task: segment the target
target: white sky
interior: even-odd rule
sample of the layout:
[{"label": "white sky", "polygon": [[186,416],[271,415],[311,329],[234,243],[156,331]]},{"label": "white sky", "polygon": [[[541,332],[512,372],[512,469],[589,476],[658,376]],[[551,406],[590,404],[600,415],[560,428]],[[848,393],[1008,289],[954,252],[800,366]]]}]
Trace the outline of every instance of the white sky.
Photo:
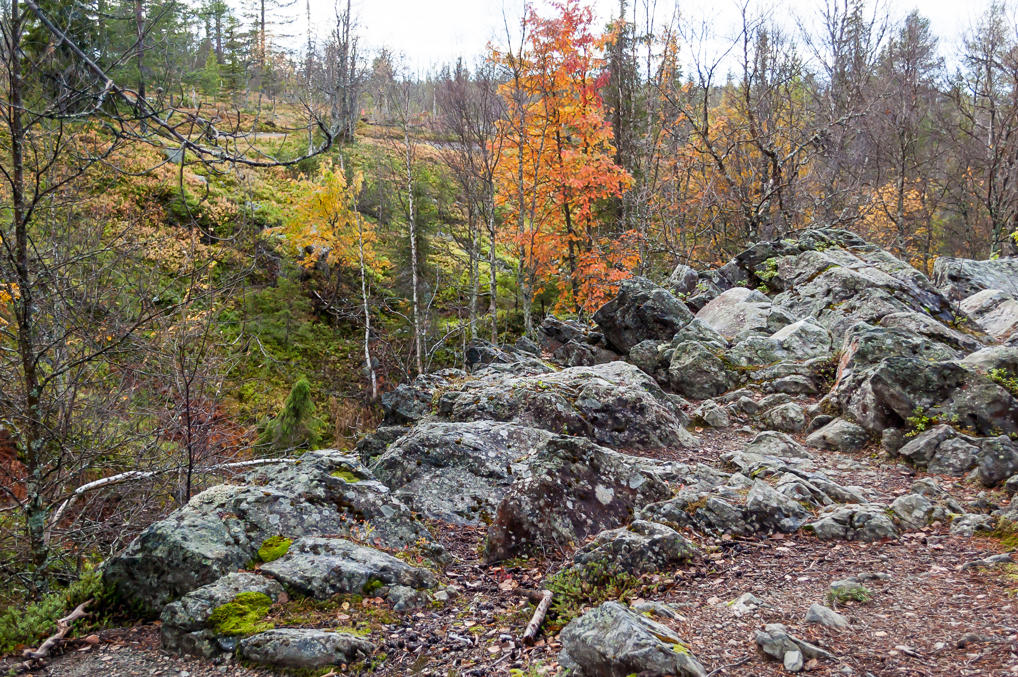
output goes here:
[{"label": "white sky", "polygon": [[[518,23],[524,2],[520,0],[352,0],[364,47],[370,52],[384,46],[395,53],[404,55],[411,71],[422,74],[463,56],[470,62],[484,54],[487,42],[504,42],[503,12],[514,23]],[[915,8],[930,19],[934,31],[940,38],[941,52],[949,64],[955,62],[962,36],[990,4],[990,0],[884,0],[883,4],[894,18],[901,18]],[[736,26],[739,14],[737,0],[677,0],[682,16],[699,23],[708,17],[723,34]],[[816,15],[821,0],[765,0],[756,6],[772,8],[775,19],[793,29],[796,15],[807,19]],[[325,37],[334,22],[333,0],[309,0],[314,28],[320,39]],[[600,21],[605,24],[617,11],[618,0],[591,0]],[[675,0],[657,0],[658,16],[670,15]]]}]

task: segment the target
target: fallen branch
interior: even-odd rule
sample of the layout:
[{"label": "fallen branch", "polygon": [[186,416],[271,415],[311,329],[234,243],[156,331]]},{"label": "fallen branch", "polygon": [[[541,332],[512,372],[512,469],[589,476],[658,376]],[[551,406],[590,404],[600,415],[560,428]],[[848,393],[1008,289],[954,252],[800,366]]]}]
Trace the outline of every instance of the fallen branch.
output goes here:
[{"label": "fallen branch", "polygon": [[[64,516],[69,508],[84,494],[107,487],[135,481],[139,481],[181,470],[177,467],[148,471],[130,471],[92,481],[77,488],[70,495],[57,509],[49,519],[49,525],[51,529],[57,525]],[[193,472],[198,473],[214,472],[220,470],[242,468],[269,464],[294,463],[295,459],[284,458],[282,459],[257,459],[245,461],[224,463],[194,469]]]},{"label": "fallen branch", "polygon": [[528,624],[522,636],[522,641],[525,645],[533,642],[544,620],[552,601],[553,593],[549,590],[545,589],[540,592],[540,600],[529,623]]},{"label": "fallen branch", "polygon": [[23,656],[26,660],[18,666],[18,673],[34,669],[38,662],[47,657],[56,645],[65,638],[75,621],[88,615],[85,609],[94,600],[90,599],[77,606],[71,613],[57,621],[57,631],[43,642],[38,649],[27,649],[23,652]]},{"label": "fallen branch", "polygon": [[721,673],[729,669],[739,667],[747,663],[752,659],[749,655],[734,662],[717,668],[707,673],[705,677],[712,677]]}]

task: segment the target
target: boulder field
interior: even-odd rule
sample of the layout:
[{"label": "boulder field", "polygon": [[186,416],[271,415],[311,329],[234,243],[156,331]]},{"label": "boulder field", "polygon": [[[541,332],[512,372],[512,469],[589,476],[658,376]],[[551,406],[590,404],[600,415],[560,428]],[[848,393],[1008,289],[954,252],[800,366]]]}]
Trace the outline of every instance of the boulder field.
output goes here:
[{"label": "boulder field", "polygon": [[[545,668],[591,677],[626,675],[705,675],[720,667],[697,657],[697,628],[643,587],[640,598],[620,592],[622,581],[674,580],[678,572],[718,560],[719,545],[805,539],[816,548],[895,542],[935,529],[962,539],[1010,528],[1018,519],[1018,501],[1006,502],[1018,485],[1018,261],[938,260],[931,278],[848,231],[816,229],[789,239],[756,244],[716,271],[700,272],[681,264],[661,285],[640,277],[622,282],[617,296],[594,314],[594,326],[548,317],[536,340],[503,347],[475,341],[466,352],[465,367],[423,375],[384,394],[384,422],[352,451],[318,450],[284,458],[198,494],[102,565],[105,583],[132,609],[159,620],[163,646],[168,651],[289,669],[337,666],[407,675],[414,662],[394,655],[378,625],[323,621],[322,610],[349,619],[351,605],[371,608],[378,618],[417,618],[470,592],[470,581],[448,575],[467,555],[452,546],[455,534],[480,534],[470,566],[505,572],[513,561],[539,561],[560,600],[574,587],[587,590],[587,604],[553,605],[548,624],[562,623]],[[753,637],[737,637],[768,670],[796,671],[840,664],[841,657],[817,644],[816,627],[839,633],[852,620],[827,606],[886,582],[860,579],[857,588],[803,601],[804,621],[763,616]],[[863,461],[879,453],[882,463],[922,476],[906,490],[889,492]],[[503,644],[522,649],[502,621],[478,634],[453,634],[468,652],[491,629]],[[759,614],[766,604],[749,592],[732,602],[732,614]],[[511,662],[488,650],[489,667],[462,674],[509,674]],[[970,488],[958,496],[940,485]]]}]

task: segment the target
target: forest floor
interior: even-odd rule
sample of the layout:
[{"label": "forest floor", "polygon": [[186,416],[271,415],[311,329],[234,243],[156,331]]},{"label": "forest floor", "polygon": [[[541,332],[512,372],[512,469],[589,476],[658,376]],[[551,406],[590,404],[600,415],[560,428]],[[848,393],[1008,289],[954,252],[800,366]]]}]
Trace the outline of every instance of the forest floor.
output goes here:
[{"label": "forest floor", "polygon": [[[753,633],[767,623],[783,622],[795,634],[832,652],[837,659],[807,663],[806,672],[817,675],[904,676],[1018,675],[1018,570],[1015,565],[975,566],[969,564],[1004,550],[999,540],[950,536],[946,526],[936,523],[928,528],[903,534],[900,539],[871,543],[821,541],[805,533],[758,538],[695,538],[707,556],[686,568],[644,578],[626,599],[671,602],[680,617],[661,621],[674,628],[711,675],[782,675],[785,670],[757,650]],[[568,553],[487,565],[479,555],[485,529],[437,524],[436,532],[455,559],[444,571],[446,579],[463,591],[442,606],[398,616],[393,624],[374,629],[371,638],[385,655],[374,673],[381,675],[535,676],[559,674],[556,618],[549,616],[546,631],[533,646],[524,647],[518,640],[534,608],[521,591],[541,589],[543,580],[562,566]],[[220,665],[165,654],[160,650],[157,625],[110,629],[65,643],[63,653],[44,669],[30,674],[65,677],[105,676],[252,677],[273,674],[232,664]],[[924,474],[888,460],[876,448],[857,453],[814,452],[830,479],[870,489],[874,499],[890,502]],[[849,629],[841,631],[802,622],[811,603],[825,603],[830,582],[862,574],[883,575],[868,583],[873,598],[836,606],[850,621]],[[751,440],[750,431],[702,431],[702,449],[659,453],[657,457],[721,465],[718,456]],[[980,489],[960,479],[937,476],[936,481],[956,498],[967,503],[980,499]],[[760,606],[740,614],[730,603],[748,591],[761,601]],[[1000,501],[995,493],[981,497]]]}]

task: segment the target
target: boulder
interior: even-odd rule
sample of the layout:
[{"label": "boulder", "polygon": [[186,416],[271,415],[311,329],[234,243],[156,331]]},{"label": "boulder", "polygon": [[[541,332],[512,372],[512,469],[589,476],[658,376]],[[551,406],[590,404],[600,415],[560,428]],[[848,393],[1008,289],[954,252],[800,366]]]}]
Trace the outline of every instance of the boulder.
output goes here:
[{"label": "boulder", "polygon": [[473,373],[485,368],[516,373],[546,373],[553,370],[549,366],[532,353],[526,351],[522,351],[510,346],[500,347],[490,342],[475,338],[467,347],[464,353],[464,360],[468,370]]},{"label": "boulder", "polygon": [[442,394],[437,403],[437,416],[450,421],[490,420],[515,423],[556,432],[585,436],[601,444],[625,449],[644,449],[696,447],[697,441],[684,427],[688,420],[685,415],[651,377],[631,364],[619,361],[588,367],[574,367],[544,375],[519,377],[497,374],[474,380]]},{"label": "boulder", "polygon": [[897,450],[897,455],[909,461],[918,467],[944,474],[963,475],[977,464],[977,460],[980,450],[971,438],[960,433],[949,425],[936,425],[915,435]]},{"label": "boulder", "polygon": [[409,383],[401,383],[393,390],[382,394],[381,401],[384,413],[383,425],[401,425],[415,422],[424,418],[432,412],[435,398],[440,391],[468,378],[467,373],[460,370],[448,369],[419,376]]},{"label": "boulder", "polygon": [[675,294],[685,297],[693,294],[696,290],[697,285],[699,281],[699,275],[697,271],[689,266],[680,263],[675,266],[665,285],[670,290]]},{"label": "boulder", "polygon": [[998,345],[984,348],[970,354],[959,360],[959,364],[969,369],[986,374],[1003,371],[1005,375],[1018,375],[1018,346],[1010,346]]},{"label": "boulder", "polygon": [[932,278],[933,282],[950,300],[958,302],[976,293],[987,289],[1000,290],[1018,298],[1018,258],[1004,258],[980,261],[960,258],[940,257],[934,263]]},{"label": "boulder", "polygon": [[694,422],[698,422],[713,428],[727,428],[732,424],[729,416],[725,409],[712,400],[707,400],[693,412],[692,417]]},{"label": "boulder", "polygon": [[1018,330],[1018,302],[1015,298],[1018,294],[1009,294],[997,289],[986,289],[964,299],[958,304],[960,309],[967,315],[973,319],[980,329],[996,339],[1004,341],[1015,335]]},{"label": "boulder", "polygon": [[907,527],[913,529],[921,529],[934,521],[946,519],[948,512],[925,496],[920,494],[907,494],[897,497],[892,503],[890,508],[898,519]]},{"label": "boulder", "polygon": [[672,571],[698,558],[700,554],[696,545],[674,530],[662,524],[640,520],[636,520],[626,527],[601,532],[592,541],[575,552],[573,556],[574,568],[582,572],[587,565],[596,565],[600,571],[623,572],[634,576],[663,571]]},{"label": "boulder", "polygon": [[595,312],[593,319],[603,333],[610,347],[623,354],[627,354],[631,348],[641,341],[649,339],[669,340],[693,318],[687,307],[670,292],[644,278],[636,277],[621,282],[617,296]]},{"label": "boulder", "polygon": [[983,440],[980,445],[976,475],[980,482],[987,487],[996,487],[1013,475],[1018,472],[1018,445],[1009,436],[999,436],[994,438]]},{"label": "boulder", "polygon": [[843,505],[833,506],[823,511],[817,520],[806,525],[806,529],[812,532],[821,540],[833,540],[837,539],[870,542],[888,538],[898,538],[899,529],[887,506],[869,503],[865,504]]},{"label": "boulder", "polygon": [[515,424],[490,421],[467,422],[422,422],[391,445],[372,465],[371,470],[380,481],[392,490],[393,495],[413,510],[428,517],[456,524],[475,524],[493,515],[503,496],[516,477],[526,472],[526,462],[532,450],[553,435],[547,431]]},{"label": "boulder", "polygon": [[668,497],[671,492],[668,485],[636,459],[599,446],[583,438],[556,436],[540,446],[531,458],[529,476],[518,478],[503,498],[488,531],[485,553],[489,560],[498,560],[535,550],[560,550],[580,543],[586,537],[607,529],[617,528],[629,522],[638,507]]},{"label": "boulder", "polygon": [[436,554],[441,551],[426,528],[354,456],[334,450],[308,451],[292,462],[264,466],[225,485],[215,486],[195,496],[188,504],[143,531],[124,551],[105,562],[103,569],[103,581],[127,601],[150,613],[156,613],[167,603],[244,566],[257,558],[264,541],[280,535],[290,539],[319,534],[351,535],[353,529],[370,529],[372,538],[385,547],[400,548],[422,543]]},{"label": "boulder", "polygon": [[883,360],[848,388],[836,387],[831,396],[840,404],[841,409],[867,430],[876,433],[890,427],[899,427],[910,418],[921,416],[928,420],[943,421],[968,428],[981,435],[1018,432],[1018,401],[1003,387],[986,376],[965,368],[956,362],[931,362],[916,358],[894,357]]},{"label": "boulder", "polygon": [[211,621],[214,612],[245,594],[262,596],[264,611],[283,594],[283,587],[277,582],[256,574],[244,573],[230,573],[214,582],[191,591],[178,600],[164,607],[160,616],[160,630],[162,647],[167,651],[194,655],[209,658],[232,653],[236,648],[238,637],[230,630],[215,627]]},{"label": "boulder", "polygon": [[803,459],[812,458],[811,454],[800,444],[788,435],[782,432],[772,431],[764,431],[757,434],[744,448],[744,452],[761,456],[771,456],[786,459],[790,458]]},{"label": "boulder", "polygon": [[785,359],[795,359],[800,360],[827,355],[832,351],[832,337],[828,330],[809,319],[801,319],[778,330],[770,338],[776,342],[783,353]]},{"label": "boulder", "polygon": [[735,287],[724,292],[708,303],[696,313],[696,318],[729,340],[748,331],[762,333],[768,336],[792,322],[784,312],[776,312],[770,299],[759,291],[742,287]]},{"label": "boulder", "polygon": [[691,653],[687,645],[669,628],[615,602],[607,602],[571,621],[558,636],[563,648],[559,660],[562,666],[578,677],[624,677],[635,674],[648,677],[705,677],[706,671]]},{"label": "boulder", "polygon": [[801,406],[791,402],[776,406],[763,412],[759,418],[761,424],[770,429],[783,432],[797,433],[805,429],[807,423],[805,413]]},{"label": "boulder", "polygon": [[979,331],[978,327],[966,327],[967,332],[963,332],[946,325],[927,314],[914,311],[907,311],[886,315],[878,321],[880,326],[906,332],[909,336],[920,337],[932,342],[947,346],[963,354],[969,353],[981,349],[989,337]]},{"label": "boulder", "polygon": [[815,659],[831,659],[835,657],[825,650],[811,643],[791,635],[783,624],[774,623],[765,625],[763,629],[756,632],[755,639],[758,646],[764,654],[782,662],[786,670],[797,672],[803,668],[804,660]]},{"label": "boulder", "polygon": [[386,586],[403,586],[415,589],[430,588],[437,584],[434,575],[426,569],[412,566],[380,550],[359,545],[344,538],[305,537],[294,541],[287,553],[280,558],[262,565],[261,571],[278,580],[290,589],[303,595],[323,600],[340,593],[361,594],[371,593]]},{"label": "boulder", "polygon": [[669,385],[682,396],[700,400],[718,396],[735,386],[738,382],[738,374],[728,368],[721,358],[702,343],[690,341],[686,341],[675,346],[672,358],[668,370]]},{"label": "boulder", "polygon": [[809,608],[804,618],[804,622],[813,624],[817,624],[836,629],[846,629],[849,625],[848,619],[843,615],[825,606],[818,604],[812,604]]},{"label": "boulder", "polygon": [[807,437],[806,443],[817,448],[846,452],[855,451],[863,448],[869,442],[869,435],[865,429],[853,423],[840,418],[836,418]]},{"label": "boulder", "polygon": [[375,648],[369,641],[351,634],[324,630],[297,628],[272,629],[240,640],[239,654],[246,660],[254,663],[294,669],[304,669],[335,665],[347,665],[370,657]]}]

